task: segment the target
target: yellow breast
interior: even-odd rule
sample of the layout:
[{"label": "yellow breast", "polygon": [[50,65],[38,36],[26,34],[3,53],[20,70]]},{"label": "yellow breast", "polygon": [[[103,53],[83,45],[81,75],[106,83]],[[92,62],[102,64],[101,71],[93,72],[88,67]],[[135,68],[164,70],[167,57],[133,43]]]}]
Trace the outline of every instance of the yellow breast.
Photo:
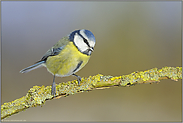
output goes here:
[{"label": "yellow breast", "polygon": [[47,60],[45,65],[46,65],[48,71],[54,75],[62,77],[71,75],[79,70],[83,67],[85,66],[88,61],[90,57],[85,54],[81,53],[75,46],[73,43],[74,42],[69,42],[65,47],[58,55],[54,56],[49,56]]}]

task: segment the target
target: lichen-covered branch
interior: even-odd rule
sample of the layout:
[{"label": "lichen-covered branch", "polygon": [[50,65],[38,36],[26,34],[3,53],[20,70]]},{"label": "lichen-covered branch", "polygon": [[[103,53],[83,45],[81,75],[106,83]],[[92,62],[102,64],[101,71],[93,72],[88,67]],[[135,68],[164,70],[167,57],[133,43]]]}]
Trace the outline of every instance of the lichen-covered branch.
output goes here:
[{"label": "lichen-covered branch", "polygon": [[14,114],[24,110],[31,107],[35,107],[41,105],[42,105],[47,101],[45,100],[57,99],[61,97],[66,96],[73,94],[89,91],[96,89],[103,89],[108,88],[114,86],[130,86],[136,84],[147,83],[160,82],[160,80],[165,79],[171,79],[175,81],[179,80],[177,79],[182,79],[182,67],[164,67],[160,69],[154,68],[149,70],[143,71],[137,71],[127,75],[124,75],[116,77],[110,76],[106,76],[99,74],[94,76],[90,76],[87,78],[83,78],[79,86],[76,80],[70,81],[66,83],[60,83],[56,85],[56,95],[54,98],[51,94],[51,86],[34,86],[30,89],[26,95],[22,97],[11,102],[4,103],[1,107],[1,119],[3,119]]}]

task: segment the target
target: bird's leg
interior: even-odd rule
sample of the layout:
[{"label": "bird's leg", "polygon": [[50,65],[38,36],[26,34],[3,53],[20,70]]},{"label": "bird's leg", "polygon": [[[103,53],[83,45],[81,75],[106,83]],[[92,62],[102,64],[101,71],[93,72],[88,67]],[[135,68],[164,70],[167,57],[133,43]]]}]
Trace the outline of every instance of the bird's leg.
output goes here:
[{"label": "bird's leg", "polygon": [[72,74],[72,75],[77,77],[78,81],[78,85],[79,85],[81,81],[81,77],[75,74]]},{"label": "bird's leg", "polygon": [[54,74],[54,76],[52,86],[51,94],[55,97],[56,91],[55,76]]}]

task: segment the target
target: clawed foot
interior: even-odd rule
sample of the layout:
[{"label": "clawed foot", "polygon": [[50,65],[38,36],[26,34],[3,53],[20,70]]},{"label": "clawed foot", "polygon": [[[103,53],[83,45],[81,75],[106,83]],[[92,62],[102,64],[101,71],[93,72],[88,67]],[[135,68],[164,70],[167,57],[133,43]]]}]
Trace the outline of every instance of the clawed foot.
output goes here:
[{"label": "clawed foot", "polygon": [[79,75],[78,77],[78,85],[79,85],[81,81],[81,77]]},{"label": "clawed foot", "polygon": [[71,74],[77,77],[78,81],[78,85],[79,85],[81,81],[81,77],[75,74]]}]

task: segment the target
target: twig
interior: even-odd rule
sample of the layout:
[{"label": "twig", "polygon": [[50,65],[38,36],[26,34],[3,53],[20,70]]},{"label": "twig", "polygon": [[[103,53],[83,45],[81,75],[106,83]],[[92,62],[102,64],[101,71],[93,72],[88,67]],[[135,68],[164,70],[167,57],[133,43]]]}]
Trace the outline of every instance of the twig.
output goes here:
[{"label": "twig", "polygon": [[1,119],[3,119],[14,114],[29,108],[31,107],[42,106],[46,101],[47,100],[57,99],[64,96],[64,97],[73,94],[89,91],[96,89],[102,89],[109,88],[113,86],[130,86],[136,84],[149,83],[160,82],[160,80],[166,79],[170,79],[176,81],[178,81],[178,79],[182,79],[182,67],[164,67],[161,69],[154,68],[146,71],[137,71],[127,75],[117,76],[119,77],[108,76],[104,76],[100,74],[94,76],[90,76],[87,78],[82,78],[82,80],[79,86],[76,80],[70,81],[66,83],[60,83],[56,85],[56,95],[54,98],[51,94],[51,86],[34,86],[30,89],[26,95],[22,97],[11,102],[4,103],[1,107]]}]

